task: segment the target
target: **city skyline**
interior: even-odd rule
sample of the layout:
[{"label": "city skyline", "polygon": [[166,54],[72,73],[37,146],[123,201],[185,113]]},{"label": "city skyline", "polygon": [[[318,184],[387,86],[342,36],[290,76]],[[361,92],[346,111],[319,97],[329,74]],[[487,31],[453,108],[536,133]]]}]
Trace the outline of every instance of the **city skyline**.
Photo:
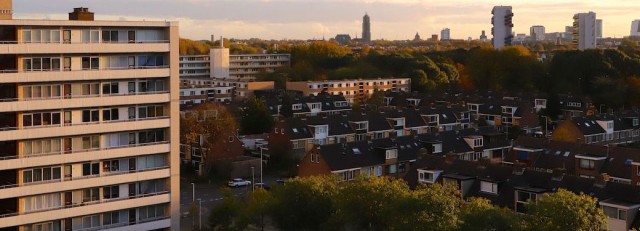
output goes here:
[{"label": "city skyline", "polygon": [[63,0],[54,2],[35,0],[30,2],[18,1],[14,3],[14,18],[57,19],[65,19],[68,5],[88,7],[98,13],[100,20],[142,20],[153,21],[158,20],[179,21],[181,37],[193,39],[209,39],[211,34],[234,38],[291,39],[308,39],[331,38],[338,34],[349,34],[355,37],[361,37],[362,14],[368,13],[371,17],[372,39],[402,40],[413,38],[416,32],[423,34],[438,34],[442,28],[451,28],[451,37],[455,39],[478,38],[482,30],[490,31],[491,8],[496,5],[513,5],[514,19],[514,29],[516,33],[528,34],[530,25],[544,25],[547,32],[564,32],[564,27],[572,25],[572,16],[576,13],[594,11],[603,22],[603,37],[621,37],[628,36],[630,32],[631,22],[637,18],[633,11],[635,2],[627,0],[616,0],[603,3],[595,1],[585,2],[571,0],[557,1],[544,0],[533,3],[523,3],[511,0],[476,0],[472,2],[459,0],[443,2],[431,0],[349,0],[345,1],[327,0],[312,1],[306,0],[250,0],[238,1],[216,0],[194,0],[182,1],[154,0],[129,2],[124,0],[98,1]]}]

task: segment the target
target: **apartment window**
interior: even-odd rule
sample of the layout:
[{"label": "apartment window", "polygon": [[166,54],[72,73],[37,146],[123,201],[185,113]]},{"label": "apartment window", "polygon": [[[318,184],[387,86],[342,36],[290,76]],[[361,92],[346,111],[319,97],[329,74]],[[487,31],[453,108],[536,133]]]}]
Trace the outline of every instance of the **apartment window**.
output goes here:
[{"label": "apartment window", "polygon": [[52,98],[59,98],[61,95],[61,85],[41,85],[37,86],[24,86],[23,89],[23,97],[27,99],[38,99],[43,98],[41,99]]},{"label": "apartment window", "polygon": [[366,138],[367,134],[356,134],[355,137],[355,141],[362,141],[366,140]]},{"label": "apartment window", "polygon": [[112,199],[119,198],[119,187],[118,185],[115,185],[111,186],[103,187],[103,197],[106,199]]},{"label": "apartment window", "polygon": [[484,192],[488,193],[497,194],[498,192],[498,187],[497,183],[484,181],[481,181],[481,191]]},{"label": "apartment window", "polygon": [[321,109],[321,104],[319,103],[313,103],[312,105],[311,103],[311,108],[314,109]]},{"label": "apartment window", "polygon": [[358,175],[359,171],[359,169],[356,169],[352,170],[348,170],[337,173],[338,175],[338,181],[348,181],[352,180]]},{"label": "apartment window", "polygon": [[373,135],[374,139],[383,139],[384,137],[384,132],[374,132]]},{"label": "apartment window", "polygon": [[85,216],[81,217],[77,217],[72,219],[73,229],[74,230],[90,229],[100,227],[100,214],[97,214],[93,215]]},{"label": "apartment window", "polygon": [[626,210],[613,207],[606,206],[602,206],[602,208],[605,214],[610,218],[620,220],[626,220],[627,218],[627,212]]},{"label": "apartment window", "polygon": [[83,176],[96,175],[100,174],[99,173],[99,169],[100,163],[85,163],[82,165],[83,169]]},{"label": "apartment window", "polygon": [[165,216],[164,213],[164,205],[153,205],[151,206],[147,206],[139,208],[138,209],[138,220],[145,220],[155,218],[160,218]]},{"label": "apartment window", "polygon": [[102,42],[105,43],[117,43],[118,41],[118,31],[114,30],[103,30],[102,33]]},{"label": "apartment window", "polygon": [[85,43],[99,43],[100,37],[100,32],[97,30],[82,30],[82,42]]},{"label": "apartment window", "polygon": [[82,85],[82,95],[98,95],[100,94],[99,90],[100,88],[100,84],[98,83],[85,83],[83,84]]},{"label": "apartment window", "polygon": [[91,122],[98,122],[99,120],[99,110],[97,109],[90,109],[86,110],[83,110],[82,113],[82,122],[86,123]]},{"label": "apartment window", "polygon": [[[148,92],[163,91],[164,89],[164,81],[162,80],[147,80],[149,81],[139,82],[139,91],[142,92]],[[191,91],[191,95],[195,95],[195,91]]]},{"label": "apartment window", "polygon": [[82,57],[82,69],[85,70],[98,70],[100,65],[99,64],[99,57],[93,56],[89,57]]},{"label": "apartment window", "polygon": [[155,105],[157,106],[147,106],[139,107],[138,110],[138,118],[148,118],[159,117],[163,116],[163,107],[159,105]]},{"label": "apartment window", "polygon": [[434,154],[441,153],[442,151],[442,144],[440,143],[436,144],[434,144],[433,147],[433,152]]},{"label": "apartment window", "polygon": [[305,147],[305,141],[303,140],[299,140],[301,141],[292,141],[293,145],[293,149],[304,149]]},{"label": "apartment window", "polygon": [[579,167],[583,169],[591,169],[589,170],[595,169],[595,162],[594,160],[584,159],[580,159],[579,162]]},{"label": "apartment window", "polygon": [[474,147],[479,147],[483,146],[483,139],[481,138],[479,139],[474,139]]},{"label": "apartment window", "polygon": [[99,200],[99,188],[90,188],[88,189],[84,189],[83,192],[83,197],[82,202],[88,202],[95,201]]},{"label": "apartment window", "polygon": [[103,162],[103,172],[116,172],[120,171],[119,166],[120,161],[118,160],[109,160]]},{"label": "apartment window", "polygon": [[61,168],[59,167],[45,167],[43,168],[37,168],[25,170],[23,172],[23,183],[41,182],[44,181],[58,180],[61,179]]},{"label": "apartment window", "polygon": [[389,174],[393,174],[397,173],[397,165],[393,164],[392,165],[388,165],[388,172]]},{"label": "apartment window", "polygon": [[146,143],[159,142],[164,141],[164,131],[162,130],[154,130],[150,131],[143,131],[138,133],[139,139],[139,143]]},{"label": "apartment window", "polygon": [[61,193],[54,193],[50,194],[46,194],[27,197],[24,198],[24,211],[27,212],[33,211],[44,210],[52,208],[59,208],[62,204]]},{"label": "apartment window", "polygon": [[103,83],[102,88],[102,94],[118,94],[119,92],[119,87],[117,82],[113,82],[109,83]]},{"label": "apartment window", "polygon": [[83,147],[84,150],[95,149],[99,149],[100,147],[100,137],[96,135],[97,136],[92,136],[82,137]]},{"label": "apartment window", "polygon": [[23,142],[23,154],[26,156],[42,154],[57,153],[61,152],[61,139],[45,139],[43,140],[32,140]]},{"label": "apartment window", "polygon": [[392,149],[390,150],[386,150],[385,156],[387,160],[392,159],[397,159],[397,149]]},{"label": "apartment window", "polygon": [[356,123],[355,126],[356,130],[361,130],[368,129],[368,123],[366,122],[358,122],[360,123]]},{"label": "apartment window", "polygon": [[119,120],[119,109],[117,108],[108,108],[102,110],[103,114],[103,120],[106,121],[110,121]]},{"label": "apartment window", "polygon": [[26,71],[59,71],[60,69],[60,57],[31,57],[29,58],[23,58],[23,70]]},{"label": "apartment window", "polygon": [[61,124],[61,113],[59,112],[41,112],[37,113],[31,113],[23,114],[23,127],[40,126],[57,125]]},{"label": "apartment window", "polygon": [[292,104],[292,109],[295,110],[301,110],[302,108],[302,104],[294,104],[293,106]]}]

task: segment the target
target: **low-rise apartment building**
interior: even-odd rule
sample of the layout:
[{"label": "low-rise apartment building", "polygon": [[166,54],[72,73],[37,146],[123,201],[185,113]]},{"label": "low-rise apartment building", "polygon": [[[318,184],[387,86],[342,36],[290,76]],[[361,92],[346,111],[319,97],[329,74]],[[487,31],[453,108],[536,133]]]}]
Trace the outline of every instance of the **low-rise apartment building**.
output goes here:
[{"label": "low-rise apartment building", "polygon": [[398,92],[411,92],[410,85],[411,87],[410,79],[406,78],[380,78],[378,79],[331,80],[317,81],[287,82],[286,85],[287,90],[292,91],[300,91],[306,96],[313,95],[317,95],[323,92],[335,95],[342,95],[351,103],[366,96],[373,94],[375,90]]}]

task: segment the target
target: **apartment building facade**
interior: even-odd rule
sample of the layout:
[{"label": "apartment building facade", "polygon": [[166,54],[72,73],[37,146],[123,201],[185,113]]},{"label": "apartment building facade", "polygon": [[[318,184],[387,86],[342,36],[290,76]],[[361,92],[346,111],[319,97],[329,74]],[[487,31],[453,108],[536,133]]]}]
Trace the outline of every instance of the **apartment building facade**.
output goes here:
[{"label": "apartment building facade", "polygon": [[596,13],[592,12],[586,13],[578,13],[573,16],[573,44],[578,50],[592,49],[596,49]]},{"label": "apartment building facade", "polygon": [[493,26],[491,30],[492,36],[493,34],[492,42],[495,49],[500,49],[506,46],[512,45],[513,35],[512,30],[514,25],[512,20],[514,15],[511,6],[495,6],[492,10],[492,17],[491,22]]},{"label": "apartment building facade", "polygon": [[202,78],[180,78],[180,105],[186,105],[191,104],[195,105],[207,102],[227,102],[236,99],[245,98],[253,95],[253,92],[257,90],[269,90],[274,89],[274,81],[241,81],[220,79]]},{"label": "apartment building facade", "polygon": [[207,78],[228,79],[248,81],[255,80],[258,73],[265,72],[272,72],[281,67],[285,67],[290,65],[290,54],[249,54],[231,55],[228,48],[212,48],[209,55],[184,55],[180,56],[180,76],[183,78]]},{"label": "apartment building facade", "polygon": [[178,22],[93,21],[93,14],[85,8],[76,8],[69,18],[75,20],[0,20],[0,93],[0,230],[178,230],[180,226],[179,207],[179,145]]},{"label": "apartment building facade", "polygon": [[410,92],[411,83],[409,78],[381,78],[379,79],[365,79],[343,80],[339,80],[331,81],[327,80],[321,81],[315,81],[287,82],[286,85],[287,90],[292,91],[301,91],[304,96],[317,95],[323,92],[334,95],[343,95],[349,103],[353,103],[355,99],[360,99],[366,96],[372,95],[376,90],[398,92]]}]

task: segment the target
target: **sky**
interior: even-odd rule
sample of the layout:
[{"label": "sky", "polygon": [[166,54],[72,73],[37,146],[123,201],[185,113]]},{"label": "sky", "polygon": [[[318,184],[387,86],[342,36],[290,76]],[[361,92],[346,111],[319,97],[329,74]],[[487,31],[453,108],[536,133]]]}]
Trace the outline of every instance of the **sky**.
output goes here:
[{"label": "sky", "polygon": [[371,18],[372,39],[400,40],[412,39],[417,32],[424,38],[431,37],[431,34],[440,34],[441,29],[450,27],[452,39],[478,38],[484,29],[490,39],[492,6],[501,5],[513,6],[513,14],[514,32],[529,34],[529,27],[533,25],[542,25],[546,27],[546,32],[563,32],[565,27],[572,25],[574,13],[594,11],[598,19],[603,19],[603,37],[623,37],[629,35],[632,20],[639,19],[640,1],[636,0],[456,0],[13,0],[14,18],[35,19],[68,19],[68,13],[75,7],[87,7],[96,14],[96,20],[115,20],[180,21],[180,37],[199,40],[210,39],[211,35],[245,39],[251,38],[272,39],[312,39],[331,38],[338,34],[347,34],[360,37],[362,29],[362,16],[367,12]]}]

